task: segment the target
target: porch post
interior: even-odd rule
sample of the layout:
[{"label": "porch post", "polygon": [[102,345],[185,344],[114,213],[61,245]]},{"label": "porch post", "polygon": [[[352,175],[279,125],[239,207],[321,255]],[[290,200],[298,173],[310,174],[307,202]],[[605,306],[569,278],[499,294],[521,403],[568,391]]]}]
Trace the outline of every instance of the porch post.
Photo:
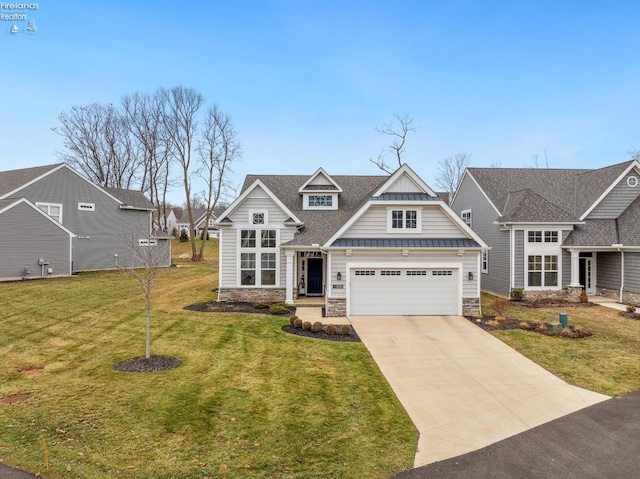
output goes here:
[{"label": "porch post", "polygon": [[579,272],[580,267],[579,258],[579,250],[575,249],[570,249],[571,257],[571,281],[569,286],[574,287],[580,287]]},{"label": "porch post", "polygon": [[285,304],[294,304],[293,293],[293,285],[294,279],[293,275],[294,269],[294,259],[295,251],[293,250],[287,249],[285,250],[286,262],[286,289]]}]

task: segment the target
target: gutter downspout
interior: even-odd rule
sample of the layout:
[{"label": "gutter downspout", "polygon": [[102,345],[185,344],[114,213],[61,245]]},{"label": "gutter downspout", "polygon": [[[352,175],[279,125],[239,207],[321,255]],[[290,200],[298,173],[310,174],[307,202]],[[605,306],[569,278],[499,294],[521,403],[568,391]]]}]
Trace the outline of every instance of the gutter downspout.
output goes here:
[{"label": "gutter downspout", "polygon": [[621,248],[619,250],[621,254],[621,282],[619,296],[619,302],[623,304],[623,300],[624,280],[624,252]]}]

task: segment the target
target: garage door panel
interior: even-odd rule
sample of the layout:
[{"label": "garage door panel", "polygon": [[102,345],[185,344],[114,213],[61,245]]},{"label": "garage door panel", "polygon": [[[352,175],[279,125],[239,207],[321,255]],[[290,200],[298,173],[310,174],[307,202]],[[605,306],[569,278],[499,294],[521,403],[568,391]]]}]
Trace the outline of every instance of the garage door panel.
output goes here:
[{"label": "garage door panel", "polygon": [[458,310],[458,270],[429,268],[421,269],[387,268],[385,269],[355,269],[351,271],[349,291],[350,309],[350,315],[438,315],[456,314]]}]

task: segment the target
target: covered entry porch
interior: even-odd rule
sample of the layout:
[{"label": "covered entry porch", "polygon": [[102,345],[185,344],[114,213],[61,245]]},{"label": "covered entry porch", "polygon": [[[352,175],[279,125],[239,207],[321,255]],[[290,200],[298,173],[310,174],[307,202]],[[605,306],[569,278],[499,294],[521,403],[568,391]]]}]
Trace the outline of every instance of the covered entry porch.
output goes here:
[{"label": "covered entry porch", "polygon": [[286,293],[285,302],[288,304],[294,304],[303,299],[308,302],[312,298],[319,304],[324,304],[326,286],[327,254],[319,249],[314,247],[302,249],[285,249],[286,267]]}]

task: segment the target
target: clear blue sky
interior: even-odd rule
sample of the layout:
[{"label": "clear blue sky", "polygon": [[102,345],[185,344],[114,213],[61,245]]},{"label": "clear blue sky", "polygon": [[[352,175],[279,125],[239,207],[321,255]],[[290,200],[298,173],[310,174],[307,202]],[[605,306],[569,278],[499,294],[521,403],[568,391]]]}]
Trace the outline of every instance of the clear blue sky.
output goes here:
[{"label": "clear blue sky", "polygon": [[[62,139],[51,131],[60,113],[80,104],[118,102],[122,94],[180,85],[197,88],[209,103],[216,103],[234,119],[244,150],[244,160],[235,167],[234,181],[239,184],[247,173],[312,174],[320,165],[331,174],[379,174],[369,160],[390,142],[374,130],[396,112],[412,115],[419,129],[409,138],[405,161],[433,185],[439,160],[459,152],[471,153],[474,166],[531,167],[533,154],[547,155],[551,167],[599,167],[627,160],[627,152],[640,146],[640,2],[634,1],[372,1],[117,1],[89,1],[41,0],[38,9],[25,12],[38,28],[36,33],[9,34],[12,21],[0,20],[2,53],[0,149],[0,171],[59,162],[54,152],[62,148]],[[178,188],[171,198],[183,202]]]}]

